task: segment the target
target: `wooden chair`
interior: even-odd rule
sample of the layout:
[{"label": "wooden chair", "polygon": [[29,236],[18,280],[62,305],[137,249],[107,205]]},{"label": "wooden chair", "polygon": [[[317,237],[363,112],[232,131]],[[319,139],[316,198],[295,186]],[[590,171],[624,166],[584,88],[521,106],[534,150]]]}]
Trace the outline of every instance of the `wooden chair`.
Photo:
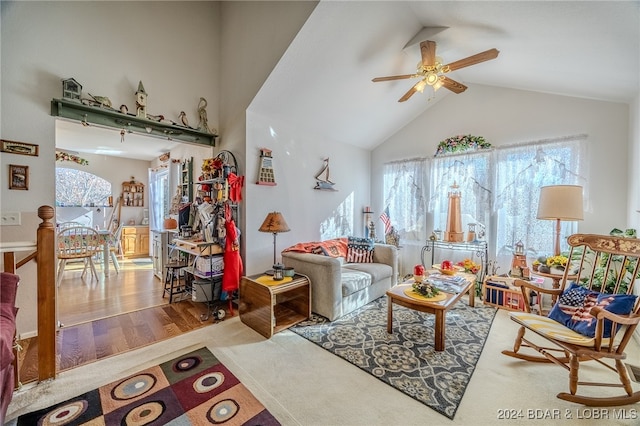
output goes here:
[{"label": "wooden chair", "polygon": [[73,226],[68,228],[62,229],[57,233],[57,257],[59,261],[58,266],[57,285],[59,285],[67,263],[70,260],[82,259],[84,262],[84,268],[82,274],[83,277],[88,267],[90,267],[92,273],[92,277],[98,278],[94,262],[92,257],[101,250],[101,240],[97,231],[93,228],[82,226]]},{"label": "wooden chair", "polygon": [[[516,280],[524,296],[526,312],[511,312],[509,317],[521,326],[518,331],[513,350],[504,350],[503,354],[533,362],[552,362],[569,370],[569,393],[558,393],[557,398],[590,406],[618,406],[640,402],[640,392],[634,392],[623,361],[626,357],[625,349],[640,320],[640,301],[633,294],[634,285],[640,280],[640,239],[635,239],[587,234],[576,234],[569,237],[568,242],[571,248],[568,266],[565,270],[559,289],[542,288],[528,281]],[[620,383],[601,383],[578,380],[580,363],[586,361],[594,361],[617,374]],[[527,294],[532,290],[537,293],[538,303],[544,294],[551,294],[557,301],[547,316],[532,313]],[[627,395],[613,396],[589,396],[577,394],[578,386],[622,387]],[[546,339],[552,346],[539,346],[524,336],[528,330]],[[522,353],[521,348],[531,348],[543,356]],[[537,312],[543,312],[542,306],[537,306]],[[575,280],[567,279],[572,275],[578,276]]]},{"label": "wooden chair", "polygon": [[123,257],[123,250],[121,240],[122,229],[123,225],[121,223],[117,228],[112,234],[111,239],[109,243],[109,248],[110,256],[116,270],[116,273],[119,273],[119,263],[117,258],[118,256]]}]

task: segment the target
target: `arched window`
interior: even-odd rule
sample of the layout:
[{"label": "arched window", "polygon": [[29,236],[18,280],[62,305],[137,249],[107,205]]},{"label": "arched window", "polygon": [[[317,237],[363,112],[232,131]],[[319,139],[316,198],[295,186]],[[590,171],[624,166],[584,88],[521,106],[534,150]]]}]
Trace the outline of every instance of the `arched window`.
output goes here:
[{"label": "arched window", "polygon": [[108,197],[112,195],[111,183],[96,175],[76,169],[66,168],[56,168],[56,206],[103,206],[108,205]]}]

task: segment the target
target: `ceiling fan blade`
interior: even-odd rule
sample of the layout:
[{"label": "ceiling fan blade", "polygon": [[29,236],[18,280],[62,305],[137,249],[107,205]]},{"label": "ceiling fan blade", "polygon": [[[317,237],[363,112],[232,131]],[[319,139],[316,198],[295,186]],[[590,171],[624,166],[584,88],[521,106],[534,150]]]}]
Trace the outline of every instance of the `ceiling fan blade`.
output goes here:
[{"label": "ceiling fan blade", "polygon": [[436,42],[427,40],[420,43],[421,54],[422,58],[422,65],[426,67],[435,65],[436,49]]},{"label": "ceiling fan blade", "polygon": [[448,89],[457,94],[464,92],[467,88],[468,87],[452,79],[447,77],[443,77],[442,81],[443,87],[447,88]]},{"label": "ceiling fan blade", "polygon": [[498,56],[499,52],[497,49],[493,48],[493,49],[488,50],[468,57],[451,63],[447,65],[450,71],[452,71],[476,64],[493,59],[494,59]]},{"label": "ceiling fan blade", "polygon": [[418,77],[418,75],[414,74],[407,74],[405,75],[397,75],[393,76],[381,77],[373,78],[372,81],[375,82],[387,81],[405,79],[416,77]]},{"label": "ceiling fan blade", "polygon": [[417,88],[420,83],[421,82],[418,82],[397,101],[400,102],[404,102],[410,98],[413,94],[417,92],[418,89]]}]

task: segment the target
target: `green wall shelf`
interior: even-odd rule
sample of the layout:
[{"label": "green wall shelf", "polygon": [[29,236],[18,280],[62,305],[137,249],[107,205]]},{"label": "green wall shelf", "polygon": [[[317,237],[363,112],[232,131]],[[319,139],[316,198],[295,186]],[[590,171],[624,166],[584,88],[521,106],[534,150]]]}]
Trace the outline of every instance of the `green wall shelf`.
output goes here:
[{"label": "green wall shelf", "polygon": [[215,146],[216,135],[177,125],[160,122],[127,114],[108,108],[97,106],[86,105],[76,101],[65,99],[55,99],[51,100],[51,115],[84,123],[117,129],[125,129],[126,131],[173,140],[177,140],[188,143],[207,146]]}]

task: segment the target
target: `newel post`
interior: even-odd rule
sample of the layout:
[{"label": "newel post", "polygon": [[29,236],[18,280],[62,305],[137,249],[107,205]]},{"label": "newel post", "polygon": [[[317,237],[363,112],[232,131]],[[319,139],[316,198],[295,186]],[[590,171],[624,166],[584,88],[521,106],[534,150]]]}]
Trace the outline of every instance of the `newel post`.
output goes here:
[{"label": "newel post", "polygon": [[37,253],[36,257],[37,267],[38,337],[38,371],[39,381],[55,378],[56,372],[56,315],[55,248],[55,227],[52,220],[55,214],[53,207],[49,206],[41,206],[38,210],[38,217],[43,220],[39,225],[37,232]]}]

